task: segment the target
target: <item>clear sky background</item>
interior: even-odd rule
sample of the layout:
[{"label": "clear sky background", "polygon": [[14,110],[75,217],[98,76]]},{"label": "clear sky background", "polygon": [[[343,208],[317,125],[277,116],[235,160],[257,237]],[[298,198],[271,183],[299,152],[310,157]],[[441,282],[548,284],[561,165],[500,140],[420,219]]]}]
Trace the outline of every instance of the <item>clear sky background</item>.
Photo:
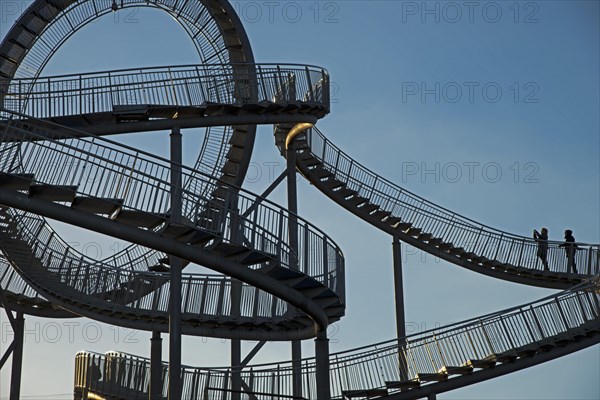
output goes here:
[{"label": "clear sky background", "polygon": [[[599,82],[600,14],[598,1],[533,1],[419,2],[417,1],[232,1],[242,18],[258,62],[315,64],[328,69],[333,83],[332,112],[317,125],[338,146],[370,169],[415,193],[477,221],[515,234],[530,235],[533,228],[547,227],[553,240],[561,240],[564,229],[572,229],[578,242],[600,243],[600,86]],[[347,314],[330,329],[332,352],[395,338],[391,238],[343,210],[302,179],[299,183],[299,213],[332,237],[346,253]],[[43,73],[56,74],[134,67],[196,63],[199,59],[186,35],[168,15],[154,10],[122,10],[86,27],[65,44]],[[403,245],[407,332],[416,332],[538,299],[555,292],[497,280],[465,270]],[[68,399],[72,391],[74,355],[80,349],[102,352],[114,349],[149,356],[149,333],[108,326],[87,319],[47,320],[30,317],[27,321],[22,398],[37,399]],[[600,350],[597,346],[520,372],[441,395],[439,399],[600,399]],[[274,145],[271,126],[260,126],[253,159],[245,187],[259,194],[283,168],[284,162]],[[208,366],[227,365],[230,345],[221,339],[189,338],[184,339],[183,361],[190,365]],[[107,257],[124,243],[58,224],[53,224],[78,250]],[[118,137],[124,142],[165,156],[168,149],[167,132]],[[2,37],[28,2],[0,0],[0,32]],[[289,344],[268,344],[256,361],[289,360]],[[186,161],[191,164],[201,141],[203,130],[184,131]],[[5,350],[12,338],[7,318],[2,314],[0,345]],[[1,370],[0,400],[8,397],[10,367]],[[271,198],[285,205],[285,192],[281,187]],[[312,355],[313,343],[305,341],[305,355]],[[169,356],[164,335],[163,358]]]}]

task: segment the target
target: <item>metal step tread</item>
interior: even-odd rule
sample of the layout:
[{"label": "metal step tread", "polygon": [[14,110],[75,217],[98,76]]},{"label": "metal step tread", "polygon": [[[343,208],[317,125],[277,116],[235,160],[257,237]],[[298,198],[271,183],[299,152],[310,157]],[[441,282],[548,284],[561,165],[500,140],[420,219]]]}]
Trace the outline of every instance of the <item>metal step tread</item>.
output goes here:
[{"label": "metal step tread", "polygon": [[450,375],[460,375],[469,374],[473,372],[473,367],[467,366],[468,365],[465,365],[461,366],[445,366],[441,368],[438,372],[438,373]]},{"label": "metal step tread", "polygon": [[27,190],[31,184],[34,178],[34,174],[26,173],[20,174],[11,174],[2,172],[0,175],[0,187],[12,190]]},{"label": "metal step tread", "polygon": [[400,381],[386,381],[385,383],[387,388],[390,389],[402,389],[400,390],[417,388],[421,386],[421,382],[419,380],[415,379],[410,379],[412,380]]},{"label": "metal step tread", "polygon": [[448,379],[448,375],[444,373],[418,373],[417,375],[417,379],[421,382],[439,382],[444,381]]},{"label": "metal step tread", "polygon": [[71,206],[72,208],[95,214],[111,215],[122,207],[124,201],[123,199],[94,197],[80,196],[76,196],[73,200]]},{"label": "metal step tread", "polygon": [[388,396],[388,391],[384,388],[378,388],[374,389],[365,389],[341,391],[344,398],[348,399],[365,397],[369,398],[373,397]]},{"label": "metal step tread", "polygon": [[470,359],[463,365],[474,368],[485,369],[494,367],[497,363],[495,359]]},{"label": "metal step tread", "polygon": [[118,222],[125,224],[130,225],[141,228],[153,229],[163,223],[167,220],[168,216],[167,214],[156,214],[143,211],[131,210],[124,210],[122,209],[115,215],[113,219]]},{"label": "metal step tread", "polygon": [[37,184],[37,183],[29,186],[29,196],[49,201],[58,202],[72,202],[76,195],[76,191],[78,187],[73,185],[57,185]]}]

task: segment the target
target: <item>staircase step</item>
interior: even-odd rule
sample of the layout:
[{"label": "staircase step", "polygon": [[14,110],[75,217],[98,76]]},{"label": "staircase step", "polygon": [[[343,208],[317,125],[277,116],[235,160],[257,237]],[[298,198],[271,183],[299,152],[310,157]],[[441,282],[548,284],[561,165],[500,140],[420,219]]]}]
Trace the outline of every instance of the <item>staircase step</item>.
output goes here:
[{"label": "staircase step", "polygon": [[428,240],[428,243],[433,246],[438,246],[442,243],[442,239],[438,238],[433,238],[433,237]]},{"label": "staircase step", "polygon": [[398,229],[404,232],[405,231],[412,227],[412,224],[407,222],[400,222],[396,224],[395,224],[394,228]]},{"label": "staircase step", "polygon": [[181,224],[175,223],[169,223],[165,228],[160,231],[160,234],[165,237],[177,239],[183,236],[190,236],[198,230],[193,227]]},{"label": "staircase step", "polygon": [[342,391],[342,396],[346,399],[361,398],[365,397],[368,399],[375,397],[387,396],[387,389],[366,389],[364,390],[356,390]]},{"label": "staircase step", "polygon": [[224,242],[220,242],[210,250],[211,252],[221,256],[231,258],[229,257],[234,257],[239,256],[245,253],[250,253],[251,250],[246,247],[241,245]]},{"label": "staircase step", "polygon": [[511,362],[515,361],[518,357],[518,354],[514,351],[510,351],[506,352],[495,355],[497,362],[504,363]]},{"label": "staircase step", "polygon": [[401,381],[386,381],[385,383],[387,388],[390,389],[398,389],[402,390],[411,389],[417,388],[421,386],[421,383],[416,379],[411,379],[413,380]]},{"label": "staircase step", "polygon": [[326,184],[326,186],[330,189],[335,191],[337,189],[346,185],[343,183],[335,179],[330,179]]},{"label": "staircase step", "polygon": [[347,199],[351,196],[355,196],[359,193],[357,191],[349,188],[343,188],[337,191],[336,190],[336,195],[337,195],[345,199]]},{"label": "staircase step", "polygon": [[432,238],[432,234],[428,233],[420,233],[417,238],[422,241],[428,241]]},{"label": "staircase step", "polygon": [[73,200],[71,207],[79,210],[95,214],[110,215],[121,208],[123,204],[123,199],[106,198],[90,197],[76,196]]},{"label": "staircase step", "polygon": [[348,200],[350,203],[358,207],[359,206],[369,201],[367,200],[369,199],[357,195]]},{"label": "staircase step", "polygon": [[315,172],[319,180],[324,181],[334,177],[334,174],[331,172],[323,168],[320,168],[315,171]]},{"label": "staircase step", "polygon": [[200,246],[205,244],[209,242],[217,237],[216,235],[207,231],[201,230],[197,230],[187,239],[187,243]]},{"label": "staircase step", "polygon": [[421,233],[423,231],[419,228],[413,227],[409,227],[405,232],[409,235],[414,237],[418,237]]},{"label": "staircase step", "polygon": [[496,364],[496,360],[494,359],[470,359],[463,365],[469,367],[483,369],[491,368],[495,366]]},{"label": "staircase step", "polygon": [[248,265],[253,265],[262,263],[273,260],[275,255],[271,255],[267,254],[257,251],[252,251],[240,261],[241,264]]},{"label": "staircase step", "polygon": [[540,349],[540,347],[536,345],[531,345],[529,346],[520,348],[516,350],[517,355],[521,358],[525,357],[529,357],[535,355]]},{"label": "staircase step", "polygon": [[437,245],[437,246],[440,250],[445,251],[446,251],[450,249],[454,248],[454,245],[451,243],[446,242],[442,242]]},{"label": "staircase step", "polygon": [[448,379],[448,375],[443,373],[418,373],[417,375],[417,379],[421,382],[439,382],[444,381]]},{"label": "staircase step", "polygon": [[438,372],[439,373],[450,375],[462,375],[469,374],[473,372],[473,367],[472,367],[464,365],[462,366],[445,366],[441,368]]},{"label": "staircase step", "polygon": [[362,211],[366,212],[370,214],[379,209],[379,206],[375,204],[369,203],[367,203],[360,206],[361,211]]},{"label": "staircase step", "polygon": [[380,221],[383,221],[385,218],[385,222],[387,222],[387,218],[392,214],[389,211],[381,210],[382,209],[378,210],[372,214],[373,217]]},{"label": "staircase step", "polygon": [[118,222],[121,223],[141,228],[153,229],[165,222],[166,222],[168,217],[167,214],[155,214],[143,211],[129,210],[120,210],[113,219]]},{"label": "staircase step", "polygon": [[[330,292],[330,289],[326,287],[322,286],[317,286],[319,287],[307,288],[299,289],[299,290],[304,296],[308,298],[315,299],[325,293]],[[324,303],[328,303],[330,301],[326,300],[321,301]],[[324,299],[328,299],[325,297],[321,298]]]},{"label": "staircase step", "polygon": [[169,266],[165,265],[161,263],[159,263],[149,267],[148,270],[154,272],[158,272],[162,273],[169,272],[170,270]]},{"label": "staircase step", "polygon": [[310,155],[307,156],[302,158],[302,163],[308,167],[319,165],[321,162],[320,160]]},{"label": "staircase step", "polygon": [[72,202],[75,197],[77,186],[67,185],[56,185],[36,184],[32,184],[29,188],[29,196],[32,197],[54,202]]},{"label": "staircase step", "polygon": [[11,190],[28,190],[34,178],[34,174],[16,174],[0,173],[0,187]]}]

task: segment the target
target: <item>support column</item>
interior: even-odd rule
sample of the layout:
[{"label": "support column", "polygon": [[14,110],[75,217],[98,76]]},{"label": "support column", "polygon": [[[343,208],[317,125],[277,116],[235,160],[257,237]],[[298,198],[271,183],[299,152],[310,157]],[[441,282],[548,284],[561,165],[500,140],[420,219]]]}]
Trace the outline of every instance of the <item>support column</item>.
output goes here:
[{"label": "support column", "polygon": [[[287,179],[288,209],[290,213],[289,226],[289,245],[292,252],[291,263],[290,268],[299,269],[298,246],[298,227],[296,215],[298,211],[297,198],[296,161],[296,154],[295,143],[292,141],[288,146],[286,150],[287,168]],[[301,345],[301,341],[297,340],[291,342],[292,362],[293,373],[292,386],[293,397],[302,397],[302,381],[300,372],[301,368],[301,360],[302,356]]]},{"label": "support column", "polygon": [[[181,400],[181,394],[181,326],[182,322],[181,307],[182,302],[181,287],[181,280],[183,261],[170,255],[170,280],[169,337],[169,400]],[[170,219],[172,223],[181,223],[182,191],[182,136],[179,127],[174,127],[170,135],[171,179],[171,212]]]},{"label": "support column", "polygon": [[292,369],[293,373],[292,378],[292,393],[294,397],[301,398],[302,396],[302,383],[301,366],[302,352],[301,345],[301,341],[297,340],[291,342],[292,348]]},{"label": "support column", "polygon": [[14,332],[14,339],[15,346],[12,353],[11,382],[9,400],[19,400],[20,398],[23,353],[24,333],[24,320],[22,312],[17,312],[13,328]]},{"label": "support column", "polygon": [[150,368],[150,387],[149,400],[162,400],[162,340],[160,332],[156,331],[152,331],[151,348],[150,355],[151,353]]},{"label": "support column", "polygon": [[399,368],[400,380],[403,381],[408,379],[408,374],[406,358],[404,349],[406,344],[405,338],[406,336],[405,320],[404,303],[403,278],[402,265],[402,259],[401,242],[397,236],[393,236],[393,241],[392,245],[393,249],[393,263],[394,277],[395,303],[396,321],[399,352]]},{"label": "support column", "polygon": [[231,400],[241,400],[241,394],[242,387],[241,370],[241,340],[231,339],[231,355],[232,377],[232,389]]},{"label": "support column", "polygon": [[317,398],[320,400],[331,399],[330,386],[329,359],[329,339],[327,338],[327,334],[325,330],[320,330],[317,334],[315,341],[316,378],[317,390]]}]

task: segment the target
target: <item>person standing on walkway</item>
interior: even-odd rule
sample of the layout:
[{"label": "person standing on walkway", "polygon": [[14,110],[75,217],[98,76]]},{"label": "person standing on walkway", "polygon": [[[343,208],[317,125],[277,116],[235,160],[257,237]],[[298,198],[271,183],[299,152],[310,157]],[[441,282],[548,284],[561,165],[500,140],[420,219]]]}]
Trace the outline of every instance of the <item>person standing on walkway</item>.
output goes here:
[{"label": "person standing on walkway", "polygon": [[565,230],[565,242],[559,246],[565,248],[565,255],[567,258],[567,273],[572,269],[573,273],[578,273],[576,267],[575,255],[577,248],[577,244],[575,243],[575,239],[573,235],[571,230]]},{"label": "person standing on walkway", "polygon": [[544,271],[549,271],[548,263],[547,259],[548,247],[548,232],[547,228],[541,228],[541,233],[536,230],[535,229],[533,233],[533,237],[538,244],[537,257],[541,260],[544,267]]}]

